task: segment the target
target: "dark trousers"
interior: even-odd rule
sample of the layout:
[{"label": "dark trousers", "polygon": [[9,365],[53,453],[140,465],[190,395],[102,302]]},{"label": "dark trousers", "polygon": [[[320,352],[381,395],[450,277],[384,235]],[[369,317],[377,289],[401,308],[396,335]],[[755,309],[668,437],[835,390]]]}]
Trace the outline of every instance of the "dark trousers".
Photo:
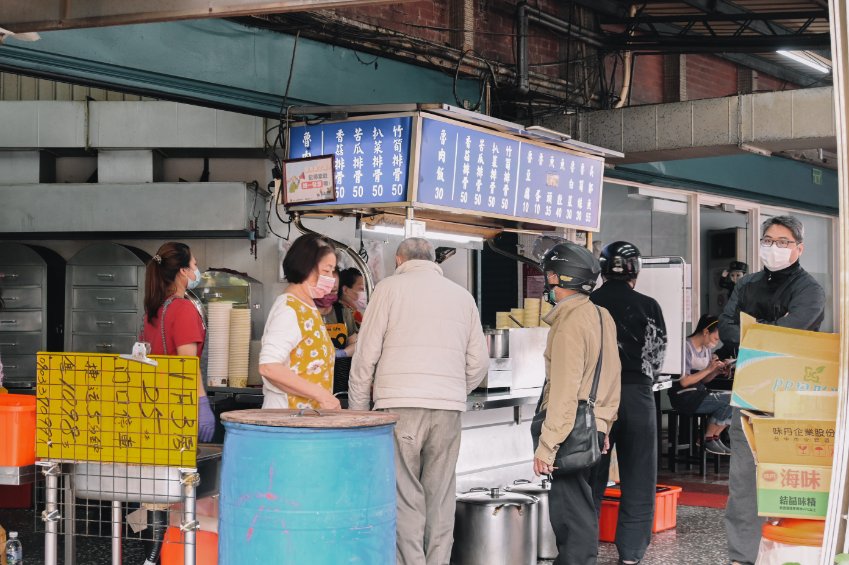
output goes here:
[{"label": "dark trousers", "polygon": [[[619,415],[610,432],[610,448],[616,447],[619,467],[621,493],[615,542],[621,559],[628,561],[641,561],[651,540],[655,506],[657,471],[657,438],[655,400],[650,384],[622,384]],[[601,501],[608,479],[610,456],[608,452],[593,470],[592,482],[596,511],[600,513]]]},{"label": "dark trousers", "polygon": [[[549,515],[557,543],[559,553],[553,565],[595,565],[597,561],[599,526],[598,516],[594,507],[593,490],[590,482],[592,469],[586,471],[554,477],[549,494]],[[600,445],[603,441],[603,434],[599,434]]]}]

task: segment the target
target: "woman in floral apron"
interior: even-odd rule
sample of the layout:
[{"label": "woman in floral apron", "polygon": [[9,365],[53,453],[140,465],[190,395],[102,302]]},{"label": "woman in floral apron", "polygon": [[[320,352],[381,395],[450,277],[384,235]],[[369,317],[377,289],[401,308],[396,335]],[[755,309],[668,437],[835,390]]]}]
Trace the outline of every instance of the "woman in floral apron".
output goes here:
[{"label": "woman in floral apron", "polygon": [[314,301],[333,291],[335,281],[333,274],[336,264],[335,248],[318,235],[308,234],[300,237],[293,244],[283,261],[284,274],[289,284],[285,292],[275,300],[265,326],[259,363],[259,371],[263,378],[264,408],[310,408],[339,409],[341,403],[332,395],[335,349]]}]

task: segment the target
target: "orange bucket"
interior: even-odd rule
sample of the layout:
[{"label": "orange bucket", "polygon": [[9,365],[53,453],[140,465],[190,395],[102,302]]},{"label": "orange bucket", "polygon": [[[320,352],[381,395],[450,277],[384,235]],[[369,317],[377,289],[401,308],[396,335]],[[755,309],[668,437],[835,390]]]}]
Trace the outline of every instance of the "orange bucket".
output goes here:
[{"label": "orange bucket", "polygon": [[824,521],[816,520],[783,518],[776,521],[777,523],[768,522],[763,525],[762,530],[762,536],[767,539],[783,544],[797,546],[820,547],[822,546],[824,532]]},{"label": "orange bucket", "polygon": [[[171,526],[167,530],[161,553],[161,561],[162,565],[184,565],[184,539],[179,528]],[[216,565],[218,562],[218,534],[202,530],[196,530],[196,562],[200,565]]]},{"label": "orange bucket", "polygon": [[0,399],[0,444],[0,466],[22,467],[35,464],[36,397],[28,395],[8,394],[1,394]]}]

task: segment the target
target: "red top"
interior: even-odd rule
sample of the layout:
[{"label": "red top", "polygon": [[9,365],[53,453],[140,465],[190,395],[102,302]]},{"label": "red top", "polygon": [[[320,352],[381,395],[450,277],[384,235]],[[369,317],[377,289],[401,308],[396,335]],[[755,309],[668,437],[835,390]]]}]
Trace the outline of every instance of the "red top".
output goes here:
[{"label": "red top", "polygon": [[163,351],[162,327],[162,307],[158,310],[156,318],[151,325],[145,314],[144,335],[144,340],[151,344],[151,355],[177,355],[177,346],[196,343],[198,347],[197,356],[200,357],[202,353],[205,334],[200,314],[190,300],[182,298],[177,298],[172,301],[167,310],[164,322],[167,352]]}]

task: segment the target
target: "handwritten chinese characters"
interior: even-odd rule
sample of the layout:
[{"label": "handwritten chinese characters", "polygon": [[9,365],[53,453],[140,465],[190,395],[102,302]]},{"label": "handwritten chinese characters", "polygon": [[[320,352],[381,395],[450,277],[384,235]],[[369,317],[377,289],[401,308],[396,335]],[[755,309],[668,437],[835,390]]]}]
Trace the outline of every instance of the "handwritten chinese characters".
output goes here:
[{"label": "handwritten chinese characters", "polygon": [[417,201],[422,203],[463,209],[487,215],[514,217],[597,231],[599,225],[603,170],[603,161],[554,148],[545,147],[461,125],[424,117],[422,128]]},{"label": "handwritten chinese characters", "polygon": [[407,195],[407,175],[412,121],[410,117],[368,119],[326,124],[308,125],[292,127],[290,131],[289,159],[332,154],[335,158],[336,204],[366,204],[403,202]]},{"label": "handwritten chinese characters", "polygon": [[190,357],[156,356],[158,367],[122,359],[116,355],[69,353],[39,353],[37,364],[37,456],[43,459],[147,464],[192,467],[196,464],[197,430],[197,387],[198,359]]}]

